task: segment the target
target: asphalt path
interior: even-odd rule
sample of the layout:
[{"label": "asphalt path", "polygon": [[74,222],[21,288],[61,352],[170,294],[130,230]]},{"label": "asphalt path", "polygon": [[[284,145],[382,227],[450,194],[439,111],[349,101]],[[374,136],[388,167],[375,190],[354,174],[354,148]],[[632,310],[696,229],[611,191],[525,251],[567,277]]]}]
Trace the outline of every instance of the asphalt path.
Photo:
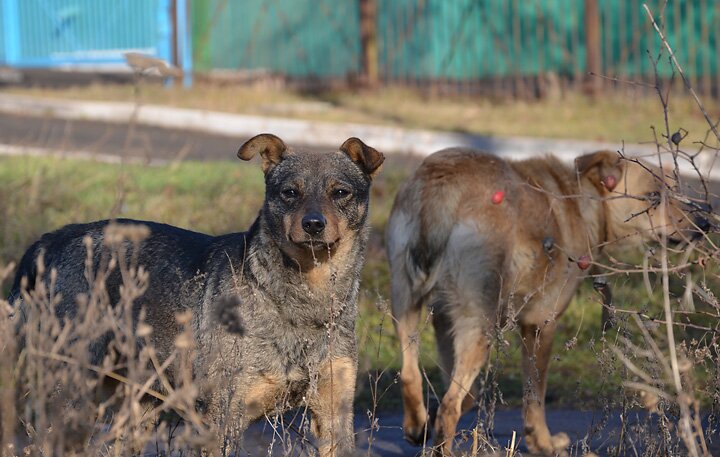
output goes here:
[{"label": "asphalt path", "polygon": [[[223,160],[237,160],[236,154],[239,147],[247,138],[216,135],[193,131],[170,130],[142,125],[114,124],[82,120],[69,120],[50,117],[36,117],[22,116],[0,113],[0,144],[59,151],[70,156],[74,154],[105,156],[111,156],[134,161],[149,162],[161,162],[185,159],[202,161]],[[320,147],[310,144],[291,144],[291,146],[327,150],[327,147]]]},{"label": "asphalt path", "polygon": [[[618,411],[598,411],[547,410],[547,421],[552,433],[565,432],[571,440],[568,456],[583,456],[591,452],[597,455],[645,455],[644,451],[650,449],[662,449],[662,428],[656,415],[650,415],[642,411],[628,411],[623,415]],[[457,436],[455,441],[456,455],[473,455],[473,431],[480,422],[477,442],[478,456],[507,456],[515,435],[515,450],[524,455],[529,455],[522,436],[523,427],[520,410],[501,410],[495,412],[492,418],[492,430],[488,435],[482,432],[483,426],[487,426],[487,418],[471,412],[462,417],[457,428],[465,431]],[[355,426],[358,455],[381,457],[429,456],[432,443],[431,438],[425,446],[413,446],[402,439],[402,414],[394,412],[382,412],[377,414],[377,419],[372,421],[366,415],[356,412]],[[312,455],[306,451],[313,448],[312,439],[303,440],[302,427],[287,416],[281,419],[273,418],[259,421],[252,426],[244,437],[244,451],[239,455],[296,456]]]}]

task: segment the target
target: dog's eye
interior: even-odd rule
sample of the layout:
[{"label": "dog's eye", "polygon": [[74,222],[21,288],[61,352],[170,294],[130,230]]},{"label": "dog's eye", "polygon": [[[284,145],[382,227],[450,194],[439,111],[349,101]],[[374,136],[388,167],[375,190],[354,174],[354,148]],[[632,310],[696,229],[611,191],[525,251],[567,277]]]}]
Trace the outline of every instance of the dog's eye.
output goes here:
[{"label": "dog's eye", "polygon": [[298,197],[299,193],[296,189],[292,188],[288,188],[281,191],[282,196],[287,199],[294,199]]},{"label": "dog's eye", "polygon": [[348,197],[351,193],[351,192],[347,190],[342,188],[339,188],[332,191],[332,197],[336,199],[342,199]]}]

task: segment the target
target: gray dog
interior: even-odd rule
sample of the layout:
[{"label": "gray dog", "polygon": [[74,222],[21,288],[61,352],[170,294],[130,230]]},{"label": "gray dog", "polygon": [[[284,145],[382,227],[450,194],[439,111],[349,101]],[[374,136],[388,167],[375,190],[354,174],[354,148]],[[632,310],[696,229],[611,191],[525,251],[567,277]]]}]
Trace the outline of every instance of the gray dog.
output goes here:
[{"label": "gray dog", "polygon": [[[56,309],[60,317],[71,319],[77,309],[75,297],[88,291],[85,269],[86,250],[83,239],[91,237],[96,270],[103,259],[105,229],[111,224],[146,226],[150,233],[133,254],[149,274],[149,286],[145,294],[133,304],[137,314],[144,307],[147,323],[154,328],[151,339],[161,355],[170,353],[177,333],[174,315],[190,310],[199,354],[194,368],[207,414],[217,426],[223,453],[233,452],[238,446],[230,431],[244,429],[249,422],[266,414],[306,405],[313,413],[312,429],[317,438],[321,456],[347,455],[354,448],[352,412],[357,354],[354,330],[360,273],[368,234],[367,216],[371,181],[383,163],[383,155],[356,138],[350,138],[334,153],[299,152],[288,149],[280,138],[264,133],[247,141],[237,153],[243,161],[261,154],[266,184],[266,197],[258,218],[247,232],[214,237],[158,223],[122,220],[70,225],[43,236],[24,254],[9,298],[21,303],[23,277],[30,286],[49,277],[37,274],[36,261],[42,252],[47,271],[57,270],[56,292],[64,297]],[[117,268],[107,276],[106,287],[112,303],[118,302],[122,278]],[[102,361],[111,335],[91,347],[93,363]]]}]

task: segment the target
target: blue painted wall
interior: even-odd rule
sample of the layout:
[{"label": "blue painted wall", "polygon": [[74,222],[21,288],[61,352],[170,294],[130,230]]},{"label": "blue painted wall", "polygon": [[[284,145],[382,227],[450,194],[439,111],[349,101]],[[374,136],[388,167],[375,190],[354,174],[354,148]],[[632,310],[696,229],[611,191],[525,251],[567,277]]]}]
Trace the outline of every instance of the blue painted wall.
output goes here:
[{"label": "blue painted wall", "polygon": [[0,14],[2,29],[0,36],[0,63],[20,67],[54,67],[68,65],[120,65],[124,63],[123,53],[130,51],[140,52],[172,61],[172,37],[171,0],[0,0]]}]

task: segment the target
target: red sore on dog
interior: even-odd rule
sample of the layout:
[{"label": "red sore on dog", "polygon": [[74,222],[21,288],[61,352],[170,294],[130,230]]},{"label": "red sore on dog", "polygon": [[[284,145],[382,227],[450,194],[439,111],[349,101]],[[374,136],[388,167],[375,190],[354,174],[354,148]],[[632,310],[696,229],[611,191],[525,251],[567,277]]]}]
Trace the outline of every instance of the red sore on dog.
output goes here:
[{"label": "red sore on dog", "polygon": [[591,264],[591,260],[589,256],[585,255],[581,255],[576,261],[576,262],[578,266],[581,270],[585,270],[589,268]]},{"label": "red sore on dog", "polygon": [[611,191],[616,187],[617,183],[615,176],[611,175],[607,175],[609,176],[605,176],[602,180],[603,185],[609,190]]},{"label": "red sore on dog", "polygon": [[502,202],[504,198],[504,192],[500,190],[501,191],[496,191],[492,196],[492,203],[497,205],[498,204],[502,203]]}]

